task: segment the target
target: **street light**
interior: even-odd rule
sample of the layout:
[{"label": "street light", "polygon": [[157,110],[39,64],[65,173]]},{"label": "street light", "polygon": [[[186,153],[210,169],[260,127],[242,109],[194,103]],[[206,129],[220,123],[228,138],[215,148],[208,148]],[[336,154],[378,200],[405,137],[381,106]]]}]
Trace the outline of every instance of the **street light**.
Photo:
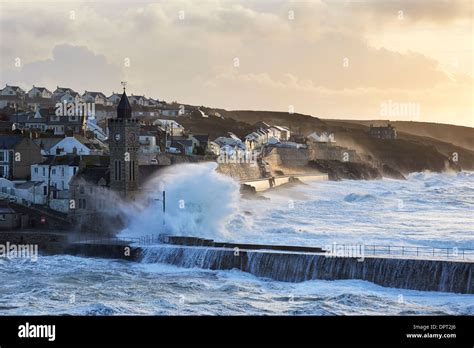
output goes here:
[{"label": "street light", "polygon": [[165,225],[165,221],[166,203],[166,193],[164,189],[162,192],[162,198],[157,198],[153,199],[156,201],[160,201],[162,202],[163,220],[163,226]]}]

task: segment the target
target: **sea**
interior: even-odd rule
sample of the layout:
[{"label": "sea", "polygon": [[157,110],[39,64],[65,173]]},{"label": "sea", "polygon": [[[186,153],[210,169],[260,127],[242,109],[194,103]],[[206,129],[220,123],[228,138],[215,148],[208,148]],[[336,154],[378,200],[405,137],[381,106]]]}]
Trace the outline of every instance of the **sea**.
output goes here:
[{"label": "sea", "polygon": [[[133,206],[117,205],[128,218],[129,224],[119,235],[124,238],[153,235],[164,233],[175,235],[190,235],[222,241],[323,247],[334,243],[439,248],[474,249],[474,172],[446,173],[413,173],[404,180],[366,180],[318,181],[284,187],[262,193],[257,199],[241,198],[238,183],[216,172],[214,164],[185,164],[176,166],[150,181],[148,198]],[[236,270],[218,271],[195,268],[189,269],[166,264],[59,255],[41,256],[36,260],[22,258],[0,259],[0,315],[329,315],[474,315],[474,295],[408,290],[385,287],[361,280],[314,280],[297,283],[290,283],[264,279]],[[166,191],[166,212],[162,212],[162,190]]]}]

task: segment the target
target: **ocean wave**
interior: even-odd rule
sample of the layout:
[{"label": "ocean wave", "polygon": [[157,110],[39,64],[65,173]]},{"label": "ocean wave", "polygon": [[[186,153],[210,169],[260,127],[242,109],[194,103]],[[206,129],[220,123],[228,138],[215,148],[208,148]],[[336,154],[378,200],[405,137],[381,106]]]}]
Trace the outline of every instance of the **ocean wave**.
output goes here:
[{"label": "ocean wave", "polygon": [[364,194],[362,195],[354,193],[350,193],[344,197],[344,201],[349,202],[363,202],[376,200],[376,197],[370,194]]}]

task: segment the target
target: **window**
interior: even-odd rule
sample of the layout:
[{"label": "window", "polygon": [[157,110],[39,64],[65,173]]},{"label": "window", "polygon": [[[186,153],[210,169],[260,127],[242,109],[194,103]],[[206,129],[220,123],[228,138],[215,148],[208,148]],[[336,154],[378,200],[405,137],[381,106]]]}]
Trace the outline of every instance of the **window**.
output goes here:
[{"label": "window", "polygon": [[43,195],[46,196],[47,194],[47,187],[45,186],[43,186]]},{"label": "window", "polygon": [[6,175],[7,173],[5,166],[0,166],[0,177],[5,177],[8,175]]},{"label": "window", "polygon": [[73,175],[75,175],[77,171],[77,167],[73,167]]},{"label": "window", "polygon": [[65,172],[65,170],[63,166],[61,169],[61,174],[64,178]]},{"label": "window", "polygon": [[86,209],[86,199],[82,198],[78,200],[79,205],[79,209]]},{"label": "window", "polygon": [[120,181],[121,179],[121,169],[122,171],[121,165],[121,161],[119,160],[115,160],[114,165],[114,177],[116,181]]},{"label": "window", "polygon": [[56,169],[52,169],[52,174],[55,175],[56,173]]},{"label": "window", "polygon": [[38,174],[38,167],[35,167],[34,169],[34,173],[37,174]]},{"label": "window", "polygon": [[0,151],[0,162],[4,162],[8,161],[7,157],[8,157],[5,151]]},{"label": "window", "polygon": [[84,185],[80,185],[79,188],[80,194],[84,194],[85,193],[85,189]]},{"label": "window", "polygon": [[42,175],[45,176],[46,176],[46,169],[44,166],[42,169]]},{"label": "window", "polygon": [[117,182],[118,178],[118,162],[119,161],[115,160],[114,165],[114,180],[116,180]]}]

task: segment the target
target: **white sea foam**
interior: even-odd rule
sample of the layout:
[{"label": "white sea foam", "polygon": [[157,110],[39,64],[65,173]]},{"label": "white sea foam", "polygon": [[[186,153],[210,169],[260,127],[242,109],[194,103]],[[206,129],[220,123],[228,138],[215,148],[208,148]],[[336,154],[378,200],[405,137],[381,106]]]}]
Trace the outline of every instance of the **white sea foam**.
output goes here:
[{"label": "white sea foam", "polygon": [[[225,237],[227,231],[224,227],[238,207],[239,191],[239,184],[232,179],[215,171],[216,163],[205,163],[203,164],[184,164],[173,166],[163,172],[148,182],[148,192],[144,200],[138,203],[136,208],[129,212],[130,225],[120,234],[124,236],[138,236],[162,233],[213,238]],[[166,211],[163,215],[162,190],[166,192]]]}]

